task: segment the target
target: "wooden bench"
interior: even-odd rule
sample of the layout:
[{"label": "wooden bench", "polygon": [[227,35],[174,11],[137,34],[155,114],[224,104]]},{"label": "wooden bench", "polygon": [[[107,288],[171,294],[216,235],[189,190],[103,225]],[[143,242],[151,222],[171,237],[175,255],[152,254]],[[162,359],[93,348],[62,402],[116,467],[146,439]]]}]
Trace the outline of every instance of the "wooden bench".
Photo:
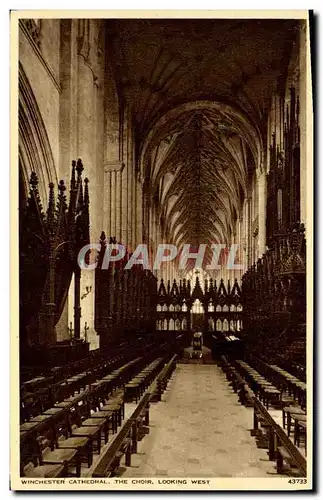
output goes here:
[{"label": "wooden bench", "polygon": [[157,358],[133,378],[130,382],[126,384],[124,388],[125,392],[125,400],[130,403],[134,398],[136,403],[140,398],[151,383],[160,369],[160,367],[163,362],[163,358]]},{"label": "wooden bench", "polygon": [[258,372],[252,367],[245,362],[238,359],[234,364],[237,369],[241,372],[248,383],[250,387],[255,394],[265,405],[268,410],[270,404],[275,407],[281,407],[281,392],[269,381],[260,373]]},{"label": "wooden bench", "polygon": [[126,466],[131,466],[131,454],[136,453],[137,449],[138,429],[142,421],[141,416],[144,415],[145,423],[149,422],[149,403],[151,395],[147,392],[143,397],[138,406],[132,415],[122,428],[113,442],[103,455],[100,458],[92,474],[92,477],[112,477],[119,466],[122,456],[125,455],[125,462]]},{"label": "wooden bench", "polygon": [[284,463],[288,464],[288,465],[290,469],[294,469],[295,473],[297,470],[298,474],[298,475],[302,477],[302,472],[298,467],[297,461],[295,461],[295,459],[284,446],[278,446],[277,448],[276,469],[278,474],[283,474],[290,471],[288,470],[284,467]]},{"label": "wooden bench", "polygon": [[259,423],[266,429],[266,433],[268,445],[269,460],[276,460],[277,473],[283,473],[283,461],[287,462],[299,471],[299,477],[306,477],[306,459],[300,452],[282,428],[276,423],[263,404],[255,397],[254,400],[254,423],[252,435],[259,435]]},{"label": "wooden bench", "polygon": [[302,437],[304,440],[305,449],[305,453],[306,453],[307,445],[306,441],[307,433],[307,422],[303,420],[298,420],[295,422],[294,441],[294,442],[296,446],[300,446],[300,441]]},{"label": "wooden bench", "polygon": [[154,400],[161,401],[162,395],[165,390],[166,390],[167,384],[170,378],[176,367],[176,363],[177,355],[176,353],[165,366],[161,372],[158,376],[156,382],[156,389],[153,394],[152,396],[152,400]]},{"label": "wooden bench", "polygon": [[53,429],[55,437],[55,446],[59,448],[69,448],[82,449],[83,456],[87,458],[89,467],[92,462],[93,447],[91,442],[95,442],[98,452],[101,448],[101,438],[107,441],[111,427],[112,432],[116,432],[124,417],[124,405],[123,388],[118,393],[116,388],[120,382],[119,375],[122,374],[122,379],[126,380],[148,364],[144,357],[140,357],[131,360],[121,367],[115,370],[113,375],[107,380],[101,379],[93,383],[77,393],[70,389],[65,392],[65,384],[59,382],[55,384],[56,392],[53,391],[53,406],[45,409],[41,406],[35,408],[35,414],[20,426],[20,438],[22,449],[29,440],[35,442],[37,438],[49,429]]},{"label": "wooden bench", "polygon": [[229,363],[226,357],[223,354],[220,359],[219,365],[225,374],[228,381],[233,388],[234,392],[238,393],[239,402],[247,407],[253,407],[253,398],[255,395],[245,379],[241,376],[236,366]]},{"label": "wooden bench", "polygon": [[254,392],[252,390],[246,382],[245,380],[238,392],[239,398],[239,400],[244,406],[249,407],[253,407],[253,399],[255,396]]}]

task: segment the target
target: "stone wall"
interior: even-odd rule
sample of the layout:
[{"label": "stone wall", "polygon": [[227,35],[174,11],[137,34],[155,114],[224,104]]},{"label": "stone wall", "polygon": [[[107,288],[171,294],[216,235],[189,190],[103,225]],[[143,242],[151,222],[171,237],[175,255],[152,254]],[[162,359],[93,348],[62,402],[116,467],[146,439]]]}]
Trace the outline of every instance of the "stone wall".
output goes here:
[{"label": "stone wall", "polygon": [[[84,166],[83,176],[89,177],[91,240],[97,241],[103,228],[104,165],[106,141],[105,132],[105,98],[104,93],[105,71],[105,43],[103,20],[53,19],[41,20],[24,20],[20,21],[19,44],[19,61],[32,90],[48,138],[54,161],[52,179],[64,179],[68,186],[71,169],[72,159],[82,158]],[[97,338],[94,328],[94,288],[93,273],[83,272],[81,284],[81,296],[85,294],[87,286],[92,287],[91,291],[81,302],[82,310],[81,329],[83,333],[85,321],[89,325],[88,336],[96,347]],[[57,326],[57,340],[68,339],[68,323],[73,320],[73,287],[71,287],[68,302]],[[40,186],[40,193],[46,192],[48,186]],[[48,183],[48,176],[44,176],[39,182]],[[33,169],[33,165],[29,164],[29,175]],[[47,200],[42,199],[44,207]]]}]

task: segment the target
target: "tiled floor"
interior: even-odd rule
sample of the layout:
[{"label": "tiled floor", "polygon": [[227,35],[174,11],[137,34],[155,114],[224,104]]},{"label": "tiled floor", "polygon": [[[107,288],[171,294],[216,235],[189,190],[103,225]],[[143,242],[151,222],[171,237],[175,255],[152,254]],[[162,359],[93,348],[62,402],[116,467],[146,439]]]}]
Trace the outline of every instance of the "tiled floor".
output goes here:
[{"label": "tiled floor", "polygon": [[138,453],[132,456],[132,466],[121,470],[122,477],[265,477],[276,476],[275,463],[269,461],[266,450],[257,448],[255,438],[249,435],[253,420],[253,409],[242,406],[238,401],[237,396],[230,388],[222,371],[216,365],[190,364],[178,364],[176,370],[160,403],[151,405],[149,434],[144,437],[138,446]]}]

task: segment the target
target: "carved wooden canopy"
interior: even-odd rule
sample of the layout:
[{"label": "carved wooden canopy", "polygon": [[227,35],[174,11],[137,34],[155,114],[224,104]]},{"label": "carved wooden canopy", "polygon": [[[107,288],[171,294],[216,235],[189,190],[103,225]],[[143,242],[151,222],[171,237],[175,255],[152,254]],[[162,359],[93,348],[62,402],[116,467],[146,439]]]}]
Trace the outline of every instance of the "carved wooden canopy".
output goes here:
[{"label": "carved wooden canopy", "polygon": [[194,288],[192,289],[190,280],[183,279],[178,282],[175,279],[172,285],[171,285],[169,280],[166,288],[163,279],[160,280],[157,297],[158,304],[175,305],[183,305],[184,300],[189,309],[196,299],[200,300],[207,311],[207,306],[210,304],[223,306],[238,305],[242,303],[242,296],[240,287],[238,281],[235,279],[232,288],[229,281],[226,287],[223,278],[217,283],[214,279],[205,280],[204,286],[204,290],[202,289],[198,276],[195,282]]},{"label": "carved wooden canopy", "polygon": [[56,342],[55,326],[60,318],[66,299],[73,272],[77,263],[77,256],[81,247],[89,242],[89,202],[88,179],[82,180],[83,165],[81,160],[72,163],[69,204],[66,198],[66,187],[62,179],[59,183],[57,196],[55,200],[55,186],[51,182],[49,186],[49,198],[47,210],[43,210],[39,194],[37,173],[31,173],[29,195],[26,206],[18,208],[23,211],[20,228],[20,329],[21,341],[23,345],[35,345],[52,344]]}]

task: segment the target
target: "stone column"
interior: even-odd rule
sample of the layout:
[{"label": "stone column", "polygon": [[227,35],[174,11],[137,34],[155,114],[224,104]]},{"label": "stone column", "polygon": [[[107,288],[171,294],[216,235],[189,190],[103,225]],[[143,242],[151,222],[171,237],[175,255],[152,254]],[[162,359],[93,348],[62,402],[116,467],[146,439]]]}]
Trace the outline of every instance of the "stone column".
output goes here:
[{"label": "stone column", "polygon": [[104,170],[105,174],[104,179],[104,213],[105,213],[103,230],[107,232],[107,237],[115,236],[120,240],[120,177],[123,167],[122,160],[122,148],[119,143],[122,143],[122,131],[120,127],[120,112],[118,95],[109,58],[109,54],[106,50],[105,64],[104,87],[104,118],[105,122],[104,131],[105,136],[104,145]]},{"label": "stone column", "polygon": [[250,199],[248,196],[245,201],[245,235],[246,257],[246,267],[249,268],[251,264],[251,257],[252,253],[251,242],[251,210],[251,204]]},{"label": "stone column", "polygon": [[135,246],[136,246],[141,243],[142,243],[142,228],[143,206],[143,186],[142,181],[139,176],[139,179],[135,182],[136,186],[136,202],[135,206],[136,214],[136,237]]},{"label": "stone column", "polygon": [[[96,145],[95,134],[96,118],[93,104],[96,90],[95,85],[96,77],[93,70],[93,61],[91,58],[91,43],[90,20],[80,19],[78,23],[77,49],[78,55],[77,88],[77,146],[76,153],[78,157],[82,159],[84,167],[83,177],[89,177],[90,217],[90,241],[97,241],[99,234],[98,220],[96,216],[100,208],[98,196],[96,188],[96,176],[97,172],[95,158],[95,151]],[[83,333],[85,321],[89,327],[88,334],[89,340],[96,341],[96,334],[94,328],[94,311],[95,283],[93,271],[82,270],[81,274],[80,293],[80,305],[81,309],[80,330]]]},{"label": "stone column", "polygon": [[116,236],[119,241],[121,237],[120,224],[120,210],[121,188],[121,174],[125,166],[122,161],[109,161],[105,163],[104,171],[105,169],[105,181],[106,185],[104,205],[105,209],[105,220],[110,231],[106,236]]},{"label": "stone column", "polygon": [[111,236],[111,230],[112,232],[111,225],[111,173],[110,171],[105,169],[104,172],[104,197],[103,210],[104,214],[103,223],[103,230],[105,231],[108,238]]},{"label": "stone column", "polygon": [[118,242],[122,241],[121,240],[121,170],[119,169],[115,171],[115,175],[116,195],[116,205],[115,222],[116,226],[115,235]]},{"label": "stone column", "polygon": [[123,156],[125,167],[121,175],[121,241],[127,246],[129,250],[132,249],[132,174],[133,169],[132,160],[132,138],[131,115],[127,107],[124,111],[123,128]]},{"label": "stone column", "polygon": [[262,257],[266,250],[266,202],[267,196],[266,187],[267,189],[266,182],[266,174],[264,168],[263,168],[257,172],[258,192],[258,221],[259,225],[258,240],[258,257]]},{"label": "stone column", "polygon": [[116,172],[114,168],[114,162],[113,165],[113,170],[110,171],[110,176],[111,194],[110,192],[111,198],[110,212],[111,226],[111,235],[109,236],[116,236]]},{"label": "stone column", "polygon": [[134,211],[133,206],[134,194],[133,190],[135,170],[133,163],[133,152],[132,129],[132,125],[130,121],[130,117],[128,117],[127,122],[127,175],[124,182],[127,182],[127,203],[123,210],[127,210],[127,243],[129,247],[133,250],[134,238]]},{"label": "stone column", "polygon": [[[156,208],[154,204],[153,209],[153,224],[152,243],[152,248],[150,249],[153,260],[154,259],[156,255],[158,242],[157,239],[157,225]],[[153,266],[153,261],[152,264]]]},{"label": "stone column", "polygon": [[[77,32],[77,20],[63,19],[60,22],[61,31],[60,50],[60,80],[61,88],[59,114],[59,163],[58,167],[59,179],[64,179],[65,183],[68,189],[71,173],[71,164],[73,159],[76,159],[77,143],[76,145],[77,133],[76,127],[77,113],[77,46],[76,42]],[[57,341],[61,341],[69,339],[68,323],[69,323],[69,302],[74,300],[74,292],[72,288],[69,293],[60,319],[56,326]]]}]

